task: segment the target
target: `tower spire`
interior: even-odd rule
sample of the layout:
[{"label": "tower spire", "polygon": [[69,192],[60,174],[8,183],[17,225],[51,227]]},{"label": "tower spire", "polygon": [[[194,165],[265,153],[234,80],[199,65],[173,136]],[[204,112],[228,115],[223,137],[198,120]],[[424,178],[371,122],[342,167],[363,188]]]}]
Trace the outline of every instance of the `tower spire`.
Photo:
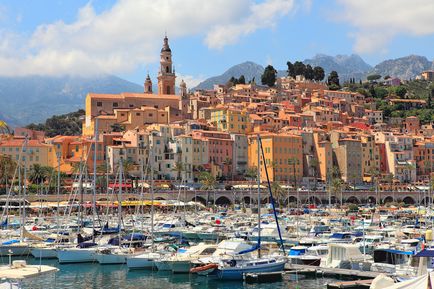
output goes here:
[{"label": "tower spire", "polygon": [[158,76],[158,94],[175,94],[175,72],[173,68],[172,57],[172,53],[169,44],[167,35],[165,32],[165,36],[163,40],[163,44],[160,55],[160,68]]}]

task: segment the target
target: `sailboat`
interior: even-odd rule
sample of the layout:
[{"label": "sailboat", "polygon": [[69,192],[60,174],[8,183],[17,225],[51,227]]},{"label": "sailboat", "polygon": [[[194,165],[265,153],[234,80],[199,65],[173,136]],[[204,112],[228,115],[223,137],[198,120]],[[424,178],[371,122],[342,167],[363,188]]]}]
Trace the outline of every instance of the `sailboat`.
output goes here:
[{"label": "sailboat", "polygon": [[[25,154],[28,140],[27,137],[23,143],[20,154],[17,168],[18,172],[19,193],[20,199],[19,197],[20,235],[19,239],[14,238],[5,240],[1,242],[0,247],[0,256],[21,256],[28,255],[30,251],[30,247],[28,243],[24,241],[25,235],[26,213],[26,209],[27,207],[26,202],[27,178],[27,158],[22,154]],[[7,227],[7,213],[9,198],[12,192],[12,185],[9,190],[8,198],[6,206],[4,211],[6,218],[5,224]],[[21,177],[22,161],[24,161],[24,173]],[[15,180],[15,174],[13,180]]]},{"label": "sailboat", "polygon": [[[150,185],[151,197],[151,228],[150,232],[151,244],[151,250],[149,251],[134,255],[128,257],[126,262],[128,269],[153,269],[155,266],[155,260],[161,259],[161,253],[155,252],[154,247],[154,196],[153,173],[153,168],[151,160],[152,160],[152,151],[151,149],[149,159],[151,187]],[[144,179],[143,170],[143,162],[141,168],[141,177],[142,181],[141,192],[141,196],[143,196],[143,187],[144,189],[143,183]]]},{"label": "sailboat", "polygon": [[101,264],[125,264],[128,256],[129,256],[134,252],[134,248],[126,248],[122,247],[121,225],[122,223],[122,197],[123,175],[123,160],[124,159],[120,158],[119,171],[119,180],[118,203],[118,235],[113,239],[114,243],[113,245],[109,244],[104,246],[99,247],[96,251],[96,260]]},{"label": "sailboat", "polygon": [[[262,156],[267,179],[271,202],[273,209],[277,228],[283,253],[285,256],[283,242],[273,198],[265,159],[261,140],[259,135],[257,135],[258,159],[257,181],[258,187],[258,237],[256,246],[240,252],[231,258],[222,260],[221,259],[215,272],[220,279],[235,280],[241,280],[248,273],[259,273],[283,271],[284,267],[287,262],[287,258],[283,256],[269,256],[261,257],[261,214],[260,210],[261,204],[261,199],[260,195],[261,191],[260,182],[260,154],[262,151]],[[255,251],[258,252],[257,257],[251,257],[245,254],[250,253]]]}]

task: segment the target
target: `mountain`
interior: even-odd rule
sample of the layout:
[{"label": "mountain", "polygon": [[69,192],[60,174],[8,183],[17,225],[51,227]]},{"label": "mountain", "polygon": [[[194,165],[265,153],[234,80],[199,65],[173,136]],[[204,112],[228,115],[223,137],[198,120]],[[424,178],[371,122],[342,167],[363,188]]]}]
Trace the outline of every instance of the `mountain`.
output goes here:
[{"label": "mountain", "polygon": [[53,115],[72,112],[84,107],[86,94],[89,92],[102,93],[143,92],[143,87],[112,75],[100,75],[90,77],[68,76],[51,77],[45,76],[5,77],[0,77],[0,119],[4,120],[11,126],[22,126],[31,123],[35,123],[42,122]]},{"label": "mountain", "polygon": [[309,64],[313,67],[320,66],[324,68],[326,75],[328,75],[332,70],[337,71],[339,76],[341,80],[346,80],[350,78],[362,79],[365,78],[365,74],[371,70],[372,70],[372,66],[366,63],[360,56],[355,54],[349,55],[336,55],[335,57],[323,54],[318,54],[310,59],[306,59],[302,62],[305,64]]},{"label": "mountain", "polygon": [[422,71],[434,68],[434,63],[429,61],[426,57],[422,56],[414,55],[410,55],[408,56],[395,59],[386,60],[376,65],[372,71],[368,74],[379,74],[383,76],[387,76],[387,75],[403,79],[407,79],[414,78],[422,72]]},{"label": "mountain", "polygon": [[227,70],[222,74],[218,76],[211,77],[200,83],[193,89],[212,89],[214,84],[224,84],[232,77],[240,78],[241,74],[245,76],[246,81],[250,81],[254,77],[257,82],[260,83],[261,76],[264,70],[264,67],[251,61],[249,61],[233,66]]}]

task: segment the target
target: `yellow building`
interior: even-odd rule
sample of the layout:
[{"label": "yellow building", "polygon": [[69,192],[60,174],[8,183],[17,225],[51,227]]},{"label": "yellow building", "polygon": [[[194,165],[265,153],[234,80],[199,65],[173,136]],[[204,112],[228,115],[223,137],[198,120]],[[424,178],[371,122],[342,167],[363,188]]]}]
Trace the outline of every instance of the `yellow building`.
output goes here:
[{"label": "yellow building", "polygon": [[25,138],[14,138],[13,139],[2,141],[0,143],[0,154],[7,155],[11,157],[14,161],[18,163],[20,162],[28,168],[35,164],[38,164],[44,166],[57,167],[57,159],[53,145],[43,143],[37,140],[30,140],[29,139],[24,149]]},{"label": "yellow building", "polygon": [[211,110],[210,116],[210,120],[217,128],[217,130],[232,133],[248,133],[252,131],[252,126],[250,122],[249,115],[246,111],[230,108],[223,108],[219,109]]},{"label": "yellow building", "polygon": [[375,137],[372,135],[361,135],[362,155],[362,173],[365,181],[370,181],[373,174],[380,172],[380,156],[379,147],[375,143]]},{"label": "yellow building", "polygon": [[[302,163],[302,137],[297,135],[287,134],[282,134],[266,133],[261,135],[261,139],[265,157],[269,179],[273,181],[289,182],[292,184],[294,181],[294,175],[297,182],[301,180],[303,172]],[[248,158],[248,167],[257,167],[257,156],[258,148],[256,135],[252,135],[249,137]],[[266,172],[262,160],[262,154],[261,156],[261,181],[266,181]]]}]

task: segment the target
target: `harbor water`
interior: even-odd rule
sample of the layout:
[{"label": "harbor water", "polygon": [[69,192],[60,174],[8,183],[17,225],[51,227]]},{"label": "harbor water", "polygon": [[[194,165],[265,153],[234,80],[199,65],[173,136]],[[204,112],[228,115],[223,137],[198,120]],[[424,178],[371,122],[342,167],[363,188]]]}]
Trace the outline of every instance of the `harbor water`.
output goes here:
[{"label": "harbor water", "polygon": [[[173,274],[169,272],[164,272],[144,270],[128,270],[127,265],[102,265],[89,263],[77,264],[59,264],[56,259],[50,260],[39,260],[28,257],[27,262],[30,264],[42,264],[54,266],[60,269],[56,274],[41,276],[25,280],[22,284],[25,289],[87,289],[91,288],[118,289],[136,289],[140,288],[153,289],[167,289],[172,288],[187,289],[191,288],[198,289],[236,289],[247,288],[251,289],[262,288],[316,289],[325,288],[326,284],[336,280],[328,278],[310,278],[305,280],[303,276],[287,275],[283,281],[271,283],[251,284],[246,284],[241,281],[226,281],[190,274]],[[1,263],[7,263],[4,257]]]}]

